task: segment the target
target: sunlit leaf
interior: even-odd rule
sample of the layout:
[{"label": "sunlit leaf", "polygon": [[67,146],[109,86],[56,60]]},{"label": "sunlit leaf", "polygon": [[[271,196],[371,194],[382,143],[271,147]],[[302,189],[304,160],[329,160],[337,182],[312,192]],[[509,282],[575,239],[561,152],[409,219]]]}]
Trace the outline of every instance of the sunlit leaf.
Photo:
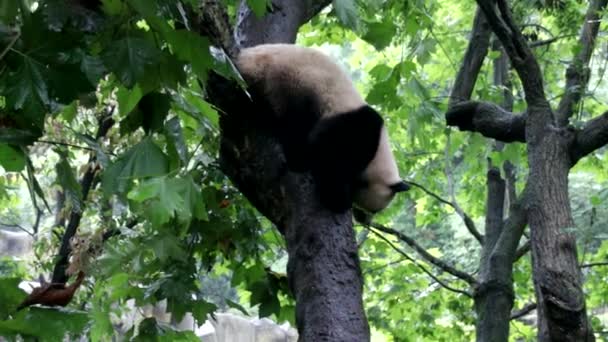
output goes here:
[{"label": "sunlit leaf", "polygon": [[270,0],[247,0],[247,5],[251,8],[255,15],[259,18],[263,17],[267,10],[272,4]]},{"label": "sunlit leaf", "polygon": [[396,28],[395,24],[390,21],[383,21],[381,22],[366,23],[366,28],[367,32],[362,38],[374,46],[377,50],[381,50],[387,47],[391,43],[392,39],[396,32]]},{"label": "sunlit leaf", "polygon": [[22,171],[26,164],[26,159],[23,151],[19,148],[6,144],[0,144],[0,165],[8,172],[17,172]]},{"label": "sunlit leaf", "polygon": [[355,31],[357,31],[359,27],[360,23],[359,15],[357,7],[355,0],[333,0],[332,4],[337,16],[343,25]]},{"label": "sunlit leaf", "polygon": [[122,155],[105,170],[103,177],[102,184],[105,195],[108,196],[114,193],[123,193],[127,191],[128,184],[135,179],[165,175],[168,171],[168,161],[167,157],[157,145],[150,138],[146,138]]},{"label": "sunlit leaf", "polygon": [[76,334],[82,332],[88,322],[88,317],[86,313],[82,312],[63,309],[30,307],[17,313],[14,318],[10,320],[0,321],[0,336],[15,336],[18,334],[25,337],[36,338],[41,341],[57,341],[61,340],[67,332]]}]

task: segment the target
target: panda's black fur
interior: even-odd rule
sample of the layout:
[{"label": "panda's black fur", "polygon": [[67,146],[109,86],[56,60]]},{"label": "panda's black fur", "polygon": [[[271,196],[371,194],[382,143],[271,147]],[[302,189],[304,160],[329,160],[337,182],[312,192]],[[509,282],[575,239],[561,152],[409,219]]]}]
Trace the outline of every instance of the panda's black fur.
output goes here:
[{"label": "panda's black fur", "polygon": [[311,172],[316,183],[321,202],[325,207],[335,212],[344,212],[353,205],[368,212],[376,212],[387,206],[396,192],[408,190],[409,186],[400,179],[381,116],[359,96],[347,75],[328,57],[313,49],[284,44],[268,44],[242,50],[237,60],[237,65],[246,82],[255,101],[264,102],[263,106],[272,113],[270,123],[282,147],[290,170],[296,172]]}]

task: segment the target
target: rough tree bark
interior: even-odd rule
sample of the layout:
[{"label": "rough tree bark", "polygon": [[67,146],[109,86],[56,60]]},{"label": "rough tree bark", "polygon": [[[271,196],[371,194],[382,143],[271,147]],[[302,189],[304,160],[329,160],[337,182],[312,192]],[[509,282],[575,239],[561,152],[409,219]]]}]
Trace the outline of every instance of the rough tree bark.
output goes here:
[{"label": "rough tree bark", "polygon": [[[362,280],[356,244],[350,211],[340,215],[333,214],[319,205],[312,177],[307,174],[290,173],[286,169],[283,154],[276,140],[260,122],[259,108],[234,85],[218,77],[213,77],[209,84],[210,99],[228,115],[221,115],[222,138],[220,156],[222,169],[253,205],[276,225],[286,240],[289,257],[288,277],[296,302],[296,319],[301,341],[369,341],[369,328],[362,304]],[[281,0],[273,2],[273,10],[261,19],[257,18],[246,5],[240,5],[235,32],[236,47],[226,47],[228,51],[236,51],[240,48],[265,43],[293,43],[299,27],[330,2],[326,0],[312,1]],[[212,5],[207,3],[205,10]]]},{"label": "rough tree bark", "polygon": [[[566,72],[567,89],[558,110],[554,112],[545,96],[541,71],[536,59],[521,33],[514,23],[506,0],[476,0],[492,29],[501,42],[522,82],[527,106],[526,116],[515,116],[492,105],[471,102],[452,107],[447,114],[448,124],[457,126],[461,129],[480,132],[484,135],[506,141],[521,141],[522,132],[528,149],[529,176],[522,202],[531,230],[531,243],[534,281],[539,313],[539,326],[538,337],[540,341],[593,341],[594,337],[587,318],[580,271],[578,267],[575,236],[567,229],[574,227],[568,193],[568,175],[570,167],[581,157],[606,144],[607,113],[589,122],[584,129],[577,131],[567,126],[573,110],[580,97],[588,79],[586,70],[599,26],[599,12],[606,7],[606,0],[592,0],[589,6],[579,41],[583,47]],[[513,120],[524,120],[524,132],[513,128]],[[480,117],[490,114],[501,120],[486,120]],[[586,143],[580,144],[584,132]],[[496,125],[502,125],[503,130],[496,130]]]},{"label": "rough tree bark", "polygon": [[[490,165],[487,175],[487,194],[485,232],[480,259],[480,269],[474,294],[474,304],[477,316],[476,325],[476,341],[508,341],[510,321],[514,298],[512,272],[515,253],[526,224],[525,214],[521,208],[520,203],[515,201],[516,195],[512,179],[507,193],[505,181],[501,178],[499,169]],[[489,48],[491,30],[482,12],[478,8],[473,24],[470,41],[451,93],[449,107],[453,109],[450,113],[459,113],[453,108],[474,107],[478,105],[467,102],[459,103],[470,99],[477,77]],[[496,135],[510,138],[506,134],[515,130],[521,130],[521,136],[515,138],[523,140],[525,120],[512,120],[499,106],[488,106],[491,110],[478,109],[482,112],[476,122],[458,121],[463,118],[457,115],[447,117],[448,125],[469,127],[469,131],[478,126],[485,127]],[[507,75],[508,62],[505,56],[495,59],[494,70],[495,85],[504,86],[508,83]],[[511,202],[508,220],[503,220],[506,197]],[[509,92],[505,91],[504,105],[510,110],[512,99]],[[510,168],[505,164],[506,174]],[[505,118],[511,122],[505,124]],[[505,125],[511,128],[505,130]]]}]

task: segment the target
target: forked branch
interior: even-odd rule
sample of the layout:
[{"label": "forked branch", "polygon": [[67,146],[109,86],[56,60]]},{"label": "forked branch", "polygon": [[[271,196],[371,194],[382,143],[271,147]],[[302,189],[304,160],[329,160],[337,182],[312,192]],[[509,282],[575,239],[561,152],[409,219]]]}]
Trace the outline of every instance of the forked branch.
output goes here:
[{"label": "forked branch", "polygon": [[572,165],[576,164],[577,161],[596,150],[608,144],[608,112],[606,112],[601,115],[587,122],[585,126],[576,133],[575,140],[571,150],[571,157]]}]

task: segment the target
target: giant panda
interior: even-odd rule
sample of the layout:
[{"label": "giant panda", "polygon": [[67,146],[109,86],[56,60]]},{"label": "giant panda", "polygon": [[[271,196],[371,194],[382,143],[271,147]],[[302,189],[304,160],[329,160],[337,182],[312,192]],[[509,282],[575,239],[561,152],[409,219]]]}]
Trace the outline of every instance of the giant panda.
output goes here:
[{"label": "giant panda", "polygon": [[271,113],[274,131],[283,149],[288,167],[293,172],[303,172],[310,171],[316,184],[322,205],[334,212],[341,213],[354,206],[356,220],[367,220],[375,213],[387,207],[396,193],[408,190],[409,186],[400,177],[387,132],[381,116],[363,100],[346,73],[329,57],[314,49],[288,44],[265,44],[241,50],[236,59],[236,65],[247,84],[254,101],[264,102],[263,108]]}]

